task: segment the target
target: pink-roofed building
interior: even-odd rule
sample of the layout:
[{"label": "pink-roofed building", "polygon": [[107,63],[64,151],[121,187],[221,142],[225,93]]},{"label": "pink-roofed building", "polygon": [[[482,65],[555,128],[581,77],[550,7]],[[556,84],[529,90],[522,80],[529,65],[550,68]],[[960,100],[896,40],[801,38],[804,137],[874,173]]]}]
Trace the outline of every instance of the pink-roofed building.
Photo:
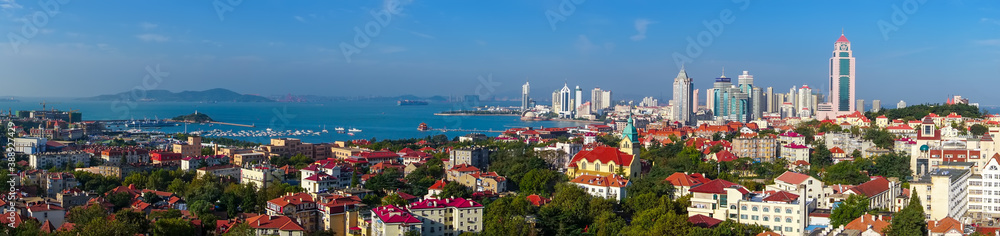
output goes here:
[{"label": "pink-roofed building", "polygon": [[404,210],[392,205],[387,205],[371,209],[371,219],[370,229],[371,235],[403,235],[409,231],[414,231],[421,232],[423,224],[420,220],[405,210]]},{"label": "pink-roofed building", "polygon": [[286,216],[291,218],[302,226],[307,232],[313,232],[320,229],[317,203],[309,193],[289,193],[284,196],[270,200],[266,203],[266,213],[270,216]]},{"label": "pink-roofed building", "polygon": [[609,199],[613,199],[617,201],[622,201],[627,196],[626,187],[632,185],[629,180],[617,175],[603,176],[585,175],[581,175],[570,181],[570,182],[579,186],[585,189],[587,193],[594,196]]},{"label": "pink-roofed building", "polygon": [[781,147],[781,157],[785,159],[789,162],[795,162],[800,160],[808,162],[809,158],[810,148],[806,146],[799,143],[790,143]]},{"label": "pink-roofed building", "polygon": [[483,229],[483,220],[484,206],[470,199],[456,198],[447,198],[445,199],[428,199],[409,204],[407,207],[419,220],[423,222],[421,235],[459,235],[465,232],[481,232]]},{"label": "pink-roofed building", "polygon": [[[806,190],[805,196],[810,199],[819,199],[824,198],[824,193],[823,182],[811,176],[804,174],[788,171],[774,179],[774,184],[765,186],[765,190],[780,191],[784,191],[796,193],[800,193],[803,186]],[[820,201],[820,206],[825,201]]]},{"label": "pink-roofed building", "polygon": [[782,235],[807,235],[805,228],[809,225],[808,218],[809,212],[815,208],[816,200],[802,197],[802,192],[794,193],[786,191],[776,191],[752,192],[741,186],[721,179],[717,179],[701,185],[690,190],[693,194],[691,200],[691,205],[688,209],[688,216],[702,215],[721,220],[732,220],[739,223],[763,225]]},{"label": "pink-roofed building", "polygon": [[778,142],[780,146],[789,145],[787,144],[796,143],[803,144],[806,140],[805,136],[789,130],[789,131],[782,133],[778,135]]}]

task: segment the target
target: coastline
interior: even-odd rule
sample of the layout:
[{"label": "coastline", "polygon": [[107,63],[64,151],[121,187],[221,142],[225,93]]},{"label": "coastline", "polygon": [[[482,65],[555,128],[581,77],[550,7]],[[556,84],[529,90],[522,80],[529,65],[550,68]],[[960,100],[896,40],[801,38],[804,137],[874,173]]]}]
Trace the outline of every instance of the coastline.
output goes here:
[{"label": "coastline", "polygon": [[517,114],[483,114],[463,113],[434,113],[435,116],[521,116]]}]

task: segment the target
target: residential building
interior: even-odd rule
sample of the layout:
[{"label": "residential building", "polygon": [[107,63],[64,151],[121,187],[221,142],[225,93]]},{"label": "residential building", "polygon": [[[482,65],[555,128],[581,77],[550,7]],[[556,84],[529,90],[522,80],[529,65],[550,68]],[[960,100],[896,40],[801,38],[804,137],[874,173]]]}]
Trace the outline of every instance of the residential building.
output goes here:
[{"label": "residential building", "polygon": [[253,184],[259,188],[266,186],[265,183],[280,182],[285,181],[285,177],[284,170],[268,165],[252,165],[241,168],[240,173],[240,184],[246,184],[248,183]]},{"label": "residential building", "polygon": [[855,194],[867,197],[869,201],[869,209],[895,209],[895,198],[901,194],[901,183],[896,177],[886,178],[878,176],[872,178],[868,181],[845,191],[844,194]]},{"label": "residential building", "polygon": [[189,136],[186,144],[173,144],[173,152],[182,154],[182,158],[187,157],[191,157],[198,156],[202,155],[202,148],[201,137],[195,136]]},{"label": "residential building", "polygon": [[475,173],[462,175],[457,179],[455,181],[477,192],[481,192],[486,191],[496,193],[507,192],[506,185],[507,180],[506,177],[500,176],[495,172],[477,172]]},{"label": "residential building", "polygon": [[453,165],[457,165],[464,164],[475,166],[482,169],[486,169],[489,164],[489,160],[490,150],[485,148],[477,147],[472,148],[455,149],[450,152],[449,160]]},{"label": "residential building", "polygon": [[69,188],[71,189],[66,189],[60,192],[55,196],[61,207],[73,209],[71,208],[84,205],[94,197],[89,194],[77,188]]},{"label": "residential building", "polygon": [[931,220],[927,222],[928,236],[959,236],[966,235],[966,232],[964,230],[964,225],[957,220],[950,217],[946,217],[938,221]]},{"label": "residential building", "polygon": [[351,212],[358,212],[362,206],[360,197],[354,196],[326,195],[320,195],[316,197],[319,199],[318,205],[319,209],[320,219],[323,229],[332,231],[334,235],[349,235],[350,229],[358,227],[357,217],[349,217]]},{"label": "residential building", "polygon": [[584,188],[586,192],[593,196],[608,199],[612,199],[621,202],[627,197],[626,188],[632,184],[629,180],[613,174],[614,175],[604,176],[581,175],[570,181],[572,183]]},{"label": "residential building", "polygon": [[48,169],[54,167],[63,168],[67,166],[81,166],[86,167],[90,166],[91,160],[91,154],[79,151],[69,151],[65,152],[48,152],[29,155],[29,165],[35,169]]},{"label": "residential building", "polygon": [[783,146],[786,145],[793,143],[802,144],[806,144],[806,140],[805,136],[789,130],[785,132],[778,135],[778,143]]},{"label": "residential building", "polygon": [[412,203],[406,206],[415,218],[416,217],[421,224],[416,230],[421,230],[421,235],[430,236],[438,235],[445,236],[456,236],[466,232],[482,232],[483,228],[483,224],[484,206],[470,199],[454,198],[447,198],[445,199],[428,199]]},{"label": "residential building", "polygon": [[953,165],[941,165],[944,168],[934,169],[914,181],[910,182],[910,186],[915,192],[913,196],[919,197],[929,220],[940,220],[946,217],[959,218],[963,217],[968,211],[969,204],[968,203],[968,180],[971,175],[971,165],[961,166]]},{"label": "residential building", "polygon": [[871,112],[877,112],[881,110],[881,101],[879,100],[873,100],[872,103],[872,107]]},{"label": "residential building", "polygon": [[232,155],[233,163],[240,166],[245,166],[253,164],[261,164],[265,161],[267,161],[267,158],[264,153],[256,152],[252,152],[250,153],[240,153]]},{"label": "residential building", "polygon": [[292,138],[272,138],[269,145],[263,145],[258,148],[258,151],[264,153],[266,157],[275,156],[279,156],[290,157],[298,155],[303,155],[314,160],[320,160],[329,158],[332,154],[331,152],[333,147],[331,144],[323,143],[318,144],[306,143],[301,142],[301,140]]},{"label": "residential building", "polygon": [[269,216],[285,216],[290,218],[303,227],[308,232],[314,232],[321,229],[319,222],[319,213],[317,203],[310,194],[301,192],[299,193],[289,193],[284,196],[270,200],[266,203],[266,214]]},{"label": "residential building", "polygon": [[292,236],[303,236],[307,234],[303,226],[299,224],[292,218],[285,216],[259,215],[258,216],[247,218],[246,222],[249,227],[255,230],[255,235],[269,235]]},{"label": "residential building", "polygon": [[665,181],[670,182],[674,188],[673,199],[676,199],[682,196],[690,194],[689,190],[702,184],[709,182],[710,180],[706,178],[700,173],[695,173],[689,174],[680,172],[676,172],[665,179]]},{"label": "residential building", "polygon": [[[785,191],[768,191],[757,193],[752,193],[742,186],[723,180],[717,179],[691,189],[692,194],[691,205],[688,209],[689,216],[703,215],[720,220],[733,220],[739,223],[761,225],[783,235],[807,235],[806,228],[809,224],[808,215],[815,207],[816,201],[808,199],[800,198],[800,194],[795,194]],[[807,191],[805,187],[801,187],[802,191]]]},{"label": "residential building", "polygon": [[777,140],[772,137],[764,135],[758,135],[757,133],[750,134],[742,134],[732,140],[732,151],[737,157],[744,158],[750,158],[760,162],[773,162],[777,152]]},{"label": "residential building", "polygon": [[206,174],[210,174],[222,178],[226,178],[230,179],[237,180],[241,178],[240,173],[242,169],[238,166],[230,164],[225,165],[220,165],[197,168],[196,172],[196,176],[200,177]]},{"label": "residential building", "polygon": [[796,143],[789,143],[791,144],[783,145],[780,150],[781,157],[786,160],[790,163],[800,161],[810,162],[809,156],[810,152],[810,148],[804,145]]},{"label": "residential building", "polygon": [[968,208],[969,215],[975,219],[990,219],[1000,217],[1000,191],[995,191],[1000,185],[1000,154],[995,154],[985,165],[981,167],[979,174],[971,175],[968,180]]},{"label": "residential building", "polygon": [[584,145],[580,143],[570,142],[558,142],[549,146],[541,147],[535,147],[534,150],[537,153],[547,151],[553,151],[557,152],[557,156],[551,159],[546,159],[546,161],[553,165],[563,169],[570,163],[571,157],[573,157],[582,150]]},{"label": "residential building", "polygon": [[167,151],[149,151],[149,158],[152,164],[164,164],[179,165],[182,159],[182,155],[178,153],[175,153]]},{"label": "residential building", "polygon": [[79,184],[75,177],[72,173],[62,172],[55,173],[50,173],[46,174],[46,183],[45,181],[46,196],[51,197],[56,197],[57,194],[66,190],[74,188],[78,186]]},{"label": "residential building", "polygon": [[774,179],[774,184],[768,185],[765,186],[765,191],[784,191],[794,193],[800,193],[805,190],[805,198],[810,199],[817,200],[825,198],[823,182],[811,176],[799,173],[788,171]]},{"label": "residential building", "polygon": [[46,147],[49,139],[38,137],[21,137],[19,138],[13,138],[14,153],[15,152],[31,155],[39,153],[46,152]]},{"label": "residential building", "polygon": [[66,211],[63,207],[48,203],[38,203],[40,204],[28,205],[27,208],[27,215],[38,220],[40,222],[49,222],[53,227],[57,228],[62,226],[65,221]]},{"label": "residential building", "polygon": [[415,231],[422,232],[423,222],[404,210],[392,205],[386,205],[371,209],[370,235],[375,236],[403,235],[408,231]]},{"label": "residential building", "polygon": [[227,157],[219,155],[215,156],[197,156],[185,157],[181,159],[181,163],[180,168],[186,171],[192,169],[196,169],[202,167],[221,165],[221,164],[228,163]]}]

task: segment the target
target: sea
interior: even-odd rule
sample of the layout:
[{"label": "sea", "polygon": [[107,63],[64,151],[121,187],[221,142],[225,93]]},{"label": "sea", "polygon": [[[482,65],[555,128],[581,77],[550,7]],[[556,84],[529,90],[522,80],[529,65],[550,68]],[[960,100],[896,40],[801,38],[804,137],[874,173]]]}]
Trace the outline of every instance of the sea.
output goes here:
[{"label": "sea", "polygon": [[[213,124],[193,124],[147,129],[169,133],[216,130],[229,131],[262,131],[269,129],[276,131],[297,130],[310,130],[318,132],[326,128],[330,132],[317,135],[284,136],[300,139],[304,142],[315,143],[374,138],[378,140],[389,139],[422,138],[445,133],[450,138],[471,133],[454,131],[417,131],[418,124],[425,123],[433,129],[491,130],[498,131],[519,127],[575,127],[587,124],[567,121],[521,121],[519,116],[439,116],[434,113],[455,110],[467,110],[480,106],[519,106],[521,102],[480,102],[476,103],[446,102],[431,102],[427,105],[400,106],[394,101],[346,101],[286,103],[282,102],[260,103],[144,102],[96,101],[85,101],[73,99],[31,98],[19,98],[18,102],[0,101],[0,110],[40,110],[42,101],[46,103],[46,109],[77,110],[85,121],[92,120],[165,119],[197,112],[208,115],[215,121],[255,126],[247,127]],[[248,141],[268,143],[271,137],[227,137]],[[346,133],[342,134],[333,131],[337,127],[361,129],[352,136]],[[497,132],[480,132],[490,136],[498,136]]]}]

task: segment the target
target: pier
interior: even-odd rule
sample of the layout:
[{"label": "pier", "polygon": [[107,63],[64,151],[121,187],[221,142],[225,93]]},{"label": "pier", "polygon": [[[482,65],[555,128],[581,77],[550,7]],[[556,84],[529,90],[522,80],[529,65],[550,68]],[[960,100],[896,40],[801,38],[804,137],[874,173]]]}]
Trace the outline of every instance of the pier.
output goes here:
[{"label": "pier", "polygon": [[213,121],[212,122],[208,122],[208,123],[215,124],[226,125],[244,127],[248,127],[252,128],[256,126],[253,124],[249,125],[232,123],[223,122],[219,122]]}]

